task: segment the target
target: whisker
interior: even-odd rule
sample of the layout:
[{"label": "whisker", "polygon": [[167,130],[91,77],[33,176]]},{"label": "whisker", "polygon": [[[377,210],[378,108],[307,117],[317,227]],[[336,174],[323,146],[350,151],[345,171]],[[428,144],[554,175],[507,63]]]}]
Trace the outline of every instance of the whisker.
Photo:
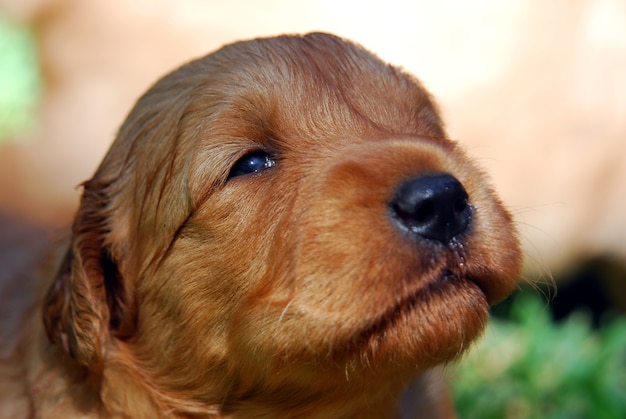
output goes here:
[{"label": "whisker", "polygon": [[292,304],[293,300],[290,300],[284,308],[279,317],[278,321],[279,323],[283,320],[286,313],[291,304]]}]

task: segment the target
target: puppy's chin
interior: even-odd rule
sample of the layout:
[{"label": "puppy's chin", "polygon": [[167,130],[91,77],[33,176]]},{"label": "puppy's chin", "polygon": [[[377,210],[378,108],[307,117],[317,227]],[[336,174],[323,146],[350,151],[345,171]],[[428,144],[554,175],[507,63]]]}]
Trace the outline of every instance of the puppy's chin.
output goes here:
[{"label": "puppy's chin", "polygon": [[382,365],[386,368],[394,365],[403,368],[407,366],[419,369],[425,369],[458,357],[481,333],[488,319],[489,304],[486,295],[474,279],[459,273],[454,273],[447,269],[442,269],[387,308],[381,315],[372,318],[366,326],[356,332],[346,345],[344,350],[337,350],[339,357],[356,357],[371,364]]}]

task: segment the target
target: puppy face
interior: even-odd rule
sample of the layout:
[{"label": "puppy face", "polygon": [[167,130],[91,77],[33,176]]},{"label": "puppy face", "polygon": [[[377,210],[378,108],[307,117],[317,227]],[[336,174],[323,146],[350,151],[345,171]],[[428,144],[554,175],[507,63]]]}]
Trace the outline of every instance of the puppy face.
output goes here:
[{"label": "puppy face", "polygon": [[314,34],[303,37],[284,37],[234,44],[177,70],[157,83],[136,105],[94,178],[88,181],[74,227],[74,242],[65,264],[49,294],[45,314],[49,335],[94,372],[105,370],[119,349],[156,386],[204,400],[226,389],[242,393],[283,380],[302,384],[357,377],[363,381],[384,375],[407,377],[459,355],[482,331],[490,305],[504,298],[515,287],[520,268],[520,250],[511,220],[483,174],[446,135],[432,99],[416,80],[354,45],[328,35]]}]

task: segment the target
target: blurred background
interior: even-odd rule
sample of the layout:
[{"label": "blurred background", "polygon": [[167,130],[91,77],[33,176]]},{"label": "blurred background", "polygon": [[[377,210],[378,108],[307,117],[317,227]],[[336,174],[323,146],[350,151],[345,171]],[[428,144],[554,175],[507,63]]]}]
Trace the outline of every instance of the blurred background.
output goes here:
[{"label": "blurred background", "polygon": [[[526,257],[525,278],[534,283],[494,310],[494,321],[482,343],[455,370],[455,397],[462,417],[598,417],[626,418],[626,108],[626,2],[622,0],[478,0],[474,1],[398,0],[364,2],[261,0],[136,0],[114,1],[82,0],[0,0],[0,230],[0,252],[28,247],[24,237],[37,241],[38,231],[50,231],[69,224],[78,202],[81,182],[89,178],[104,155],[124,117],[137,99],[157,78],[181,64],[237,40],[283,33],[328,31],[357,41],[383,58],[414,73],[439,100],[451,139],[458,140],[493,177],[495,185],[519,223]],[[559,292],[550,285],[553,277]]]}]

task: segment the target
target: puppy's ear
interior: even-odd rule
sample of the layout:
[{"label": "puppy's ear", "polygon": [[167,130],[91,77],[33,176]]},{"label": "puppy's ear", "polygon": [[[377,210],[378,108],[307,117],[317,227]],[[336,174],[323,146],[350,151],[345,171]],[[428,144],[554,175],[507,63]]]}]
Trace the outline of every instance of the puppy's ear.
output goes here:
[{"label": "puppy's ear", "polygon": [[96,177],[84,184],[84,190],[80,207],[74,222],[72,241],[58,272],[46,295],[43,312],[45,328],[51,341],[60,346],[80,364],[95,372],[101,371],[104,349],[111,336],[118,336],[128,333],[130,319],[125,315],[129,312],[127,303],[128,297],[116,263],[106,245],[106,237],[110,230],[109,224],[111,207],[110,199],[112,182],[102,182]]}]

